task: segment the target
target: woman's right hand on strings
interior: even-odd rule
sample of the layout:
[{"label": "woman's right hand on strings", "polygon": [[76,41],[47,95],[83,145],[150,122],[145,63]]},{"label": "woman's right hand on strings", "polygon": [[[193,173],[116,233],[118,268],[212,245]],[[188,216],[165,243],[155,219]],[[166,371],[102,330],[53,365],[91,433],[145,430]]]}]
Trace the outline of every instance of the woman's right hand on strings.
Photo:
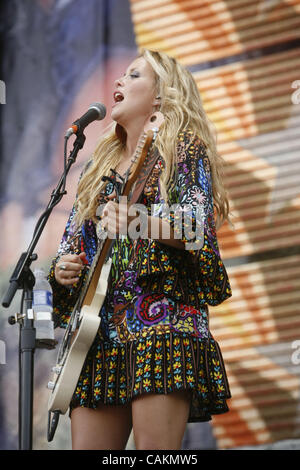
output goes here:
[{"label": "woman's right hand on strings", "polygon": [[86,256],[86,252],[82,252],[78,255],[74,254],[69,254],[61,256],[55,267],[55,278],[58,283],[65,286],[69,286],[79,281],[79,276],[83,268],[87,263]]}]

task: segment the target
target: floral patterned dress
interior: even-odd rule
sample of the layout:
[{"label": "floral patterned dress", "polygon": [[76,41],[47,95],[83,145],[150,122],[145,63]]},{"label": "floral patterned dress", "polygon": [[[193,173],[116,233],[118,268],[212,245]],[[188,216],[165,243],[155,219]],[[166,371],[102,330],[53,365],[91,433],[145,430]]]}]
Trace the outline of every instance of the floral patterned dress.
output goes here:
[{"label": "floral patterned dress", "polygon": [[[101,322],[99,330],[87,356],[70,405],[70,410],[78,406],[96,408],[99,403],[120,405],[128,403],[138,395],[148,393],[168,394],[180,390],[191,390],[191,400],[189,422],[208,421],[212,415],[228,411],[227,400],[230,394],[225,368],[219,346],[210,333],[208,305],[218,305],[232,295],[231,289],[226,270],[220,256],[215,228],[209,159],[202,141],[190,132],[183,132],[178,135],[176,187],[170,196],[170,202],[181,207],[188,207],[190,219],[195,226],[197,209],[201,208],[202,238],[200,245],[181,250],[152,239],[121,237],[113,241],[112,266],[107,294],[100,312]],[[85,251],[90,265],[97,249],[97,228],[91,220],[87,221],[79,228],[75,226],[76,202],[71,212],[57,255],[52,263],[49,278],[53,289],[55,325],[65,328],[85,278],[83,273],[79,282],[70,289],[58,284],[54,276],[55,262],[64,254]],[[146,183],[140,202],[146,206],[149,214],[164,218],[164,202],[161,195],[159,178],[165,162],[159,157]],[[174,211],[166,217],[176,232],[178,213]],[[105,202],[106,198],[113,190],[113,185],[108,183],[104,192],[99,198],[99,202]],[[181,239],[187,244],[191,239],[191,230],[183,230]]]}]

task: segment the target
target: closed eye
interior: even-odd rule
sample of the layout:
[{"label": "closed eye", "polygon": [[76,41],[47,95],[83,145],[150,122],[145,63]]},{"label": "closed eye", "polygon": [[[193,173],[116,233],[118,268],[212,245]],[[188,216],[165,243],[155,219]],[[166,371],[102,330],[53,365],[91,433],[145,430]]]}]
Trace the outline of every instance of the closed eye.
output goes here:
[{"label": "closed eye", "polygon": [[[130,71],[129,72],[128,76],[132,78],[136,78],[140,77],[140,73],[137,71],[132,71],[134,70]],[[123,77],[126,78],[126,73],[124,73]]]}]

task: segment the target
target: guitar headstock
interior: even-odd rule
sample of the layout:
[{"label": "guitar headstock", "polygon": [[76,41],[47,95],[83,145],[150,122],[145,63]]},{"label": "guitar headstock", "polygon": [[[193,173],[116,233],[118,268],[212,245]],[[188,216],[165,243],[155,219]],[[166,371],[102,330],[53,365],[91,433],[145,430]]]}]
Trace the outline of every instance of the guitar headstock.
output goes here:
[{"label": "guitar headstock", "polygon": [[158,112],[153,113],[146,122],[144,126],[144,131],[139,143],[138,147],[140,148],[140,152],[137,163],[133,168],[133,171],[129,179],[132,185],[134,181],[136,181],[137,177],[140,172],[154,141],[161,126],[164,121],[164,117],[161,112],[157,111]]}]

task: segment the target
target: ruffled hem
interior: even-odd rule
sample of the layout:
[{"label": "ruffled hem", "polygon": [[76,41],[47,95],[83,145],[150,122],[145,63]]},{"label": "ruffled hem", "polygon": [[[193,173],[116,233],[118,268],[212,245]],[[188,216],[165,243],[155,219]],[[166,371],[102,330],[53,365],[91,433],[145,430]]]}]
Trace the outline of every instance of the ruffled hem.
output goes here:
[{"label": "ruffled hem", "polygon": [[130,402],[134,397],[146,393],[166,394],[181,390],[191,390],[191,404],[188,422],[210,421],[211,415],[224,413],[228,411],[226,400],[231,396],[222,355],[217,342],[211,336],[206,341],[185,334],[171,333],[159,334],[155,333],[123,344],[96,340],[87,357],[70,405],[70,413],[76,406],[95,408],[100,404],[124,405]]}]

